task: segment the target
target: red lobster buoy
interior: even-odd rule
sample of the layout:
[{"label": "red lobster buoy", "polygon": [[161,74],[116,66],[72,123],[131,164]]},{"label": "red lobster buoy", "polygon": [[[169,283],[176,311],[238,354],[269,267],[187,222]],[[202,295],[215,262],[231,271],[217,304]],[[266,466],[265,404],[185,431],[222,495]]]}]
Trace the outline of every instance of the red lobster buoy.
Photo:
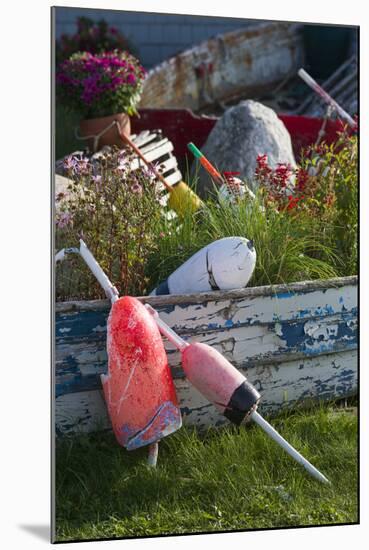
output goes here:
[{"label": "red lobster buoy", "polygon": [[174,386],[161,336],[155,320],[137,298],[124,296],[113,303],[108,320],[107,331],[108,374],[101,377],[105,399],[117,441],[129,451],[155,442],[179,429],[182,423]]}]

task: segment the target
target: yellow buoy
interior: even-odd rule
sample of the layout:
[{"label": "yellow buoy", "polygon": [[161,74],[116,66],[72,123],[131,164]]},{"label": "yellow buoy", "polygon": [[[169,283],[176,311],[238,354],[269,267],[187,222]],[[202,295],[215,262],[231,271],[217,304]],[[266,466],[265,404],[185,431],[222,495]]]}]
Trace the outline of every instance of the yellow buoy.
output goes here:
[{"label": "yellow buoy", "polygon": [[182,217],[185,215],[186,211],[190,210],[192,213],[200,209],[203,205],[203,203],[199,197],[191,189],[185,182],[182,181],[177,184],[173,186],[169,195],[168,205],[174,210],[175,210],[178,215]]}]

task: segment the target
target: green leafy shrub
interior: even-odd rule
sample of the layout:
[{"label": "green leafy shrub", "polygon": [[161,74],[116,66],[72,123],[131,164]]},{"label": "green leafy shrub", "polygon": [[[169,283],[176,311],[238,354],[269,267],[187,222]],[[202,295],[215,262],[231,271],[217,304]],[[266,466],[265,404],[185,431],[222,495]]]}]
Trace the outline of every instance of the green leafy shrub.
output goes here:
[{"label": "green leafy shrub", "polygon": [[[289,165],[280,164],[273,170],[268,164],[266,155],[259,156],[257,160],[256,178],[263,193],[264,201],[270,208],[274,208],[279,212],[285,212],[302,220],[309,216],[321,222],[322,235],[318,237],[327,243],[331,241],[330,245],[338,261],[334,264],[341,275],[350,275],[357,272],[357,240],[358,218],[358,152],[356,135],[350,135],[346,132],[342,132],[335,143],[330,145],[323,143],[311,147],[303,151],[299,167],[294,172]],[[295,186],[290,185],[292,175],[295,179]]]},{"label": "green leafy shrub", "polygon": [[321,218],[326,226],[326,230],[331,232],[332,245],[335,249],[342,262],[341,275],[348,275],[357,273],[358,209],[358,144],[356,135],[349,136],[347,133],[343,132],[335,144],[329,146],[324,143],[314,150],[311,155],[307,155],[303,160],[306,171],[314,167],[314,174],[311,179],[313,191],[309,191],[309,186],[303,192],[306,196],[306,201],[301,201],[301,207],[307,209],[310,214]]}]

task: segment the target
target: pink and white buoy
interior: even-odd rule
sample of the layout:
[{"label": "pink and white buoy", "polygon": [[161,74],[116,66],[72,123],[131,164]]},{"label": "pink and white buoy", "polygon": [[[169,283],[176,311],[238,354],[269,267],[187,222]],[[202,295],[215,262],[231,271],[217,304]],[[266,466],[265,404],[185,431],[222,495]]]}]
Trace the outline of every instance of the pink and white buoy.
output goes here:
[{"label": "pink and white buoy", "polygon": [[161,320],[157,312],[150,305],[145,305],[156,319],[160,332],[164,335],[180,350],[182,357],[182,365],[185,375],[198,391],[212,403],[223,414],[231,421],[237,425],[242,425],[250,419],[255,422],[291,456],[298,462],[314,477],[324,483],[330,483],[328,479],[320,472],[283,438],[256,410],[261,396],[249,381],[223,356],[216,350],[204,343],[188,343],[181,338],[167,325]]}]

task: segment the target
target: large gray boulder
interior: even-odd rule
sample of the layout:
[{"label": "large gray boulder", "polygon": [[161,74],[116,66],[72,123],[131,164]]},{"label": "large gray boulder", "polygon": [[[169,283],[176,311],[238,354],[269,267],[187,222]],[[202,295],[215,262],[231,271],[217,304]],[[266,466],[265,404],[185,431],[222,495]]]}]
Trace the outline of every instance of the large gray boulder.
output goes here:
[{"label": "large gray boulder", "polygon": [[[240,172],[240,177],[247,180],[251,188],[255,191],[256,185],[253,179],[256,166],[256,159],[259,154],[267,154],[270,167],[276,167],[277,163],[289,163],[292,167],[296,167],[290,136],[285,126],[273,110],[253,100],[246,100],[233,107],[227,109],[223,115],[214,126],[201,150],[211,163],[217,167],[219,171],[233,171]],[[204,197],[215,188],[205,169],[201,167],[198,172],[197,192]],[[192,166],[192,174],[195,174],[195,166]]]}]

